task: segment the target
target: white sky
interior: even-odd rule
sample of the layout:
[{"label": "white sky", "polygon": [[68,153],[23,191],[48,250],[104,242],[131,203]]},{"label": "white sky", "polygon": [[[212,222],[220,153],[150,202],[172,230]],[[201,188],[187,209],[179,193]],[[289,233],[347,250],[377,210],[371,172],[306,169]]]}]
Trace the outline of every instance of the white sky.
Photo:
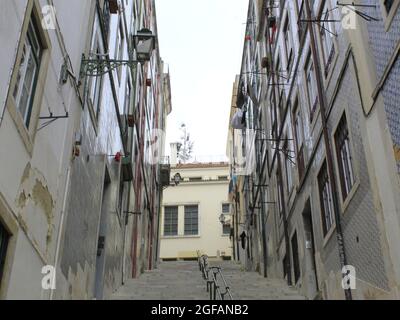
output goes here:
[{"label": "white sky", "polygon": [[200,156],[221,155],[226,154],[226,143],[233,82],[240,70],[248,5],[248,0],[156,0],[156,5],[159,43],[161,56],[170,69],[172,93],[172,113],[168,116],[167,125],[167,141],[166,152],[169,156],[169,143],[179,140],[180,134],[179,128],[182,121],[186,124],[194,144],[194,155]]}]

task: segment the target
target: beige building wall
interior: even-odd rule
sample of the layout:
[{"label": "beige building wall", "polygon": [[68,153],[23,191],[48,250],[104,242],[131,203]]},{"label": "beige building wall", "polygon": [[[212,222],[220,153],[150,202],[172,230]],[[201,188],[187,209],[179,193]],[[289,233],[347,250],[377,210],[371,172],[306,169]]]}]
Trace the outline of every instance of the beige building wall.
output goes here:
[{"label": "beige building wall", "polygon": [[[211,257],[231,257],[231,246],[229,235],[223,235],[223,228],[219,218],[222,212],[222,204],[228,203],[229,168],[227,164],[185,164],[171,168],[171,178],[178,172],[184,180],[177,186],[171,186],[164,191],[161,224],[161,238],[160,259],[181,259],[197,257],[197,249]],[[198,205],[198,235],[184,235],[184,209],[185,205]],[[178,234],[173,236],[164,236],[164,210],[165,206],[178,206]],[[225,219],[229,221],[229,214]]]}]

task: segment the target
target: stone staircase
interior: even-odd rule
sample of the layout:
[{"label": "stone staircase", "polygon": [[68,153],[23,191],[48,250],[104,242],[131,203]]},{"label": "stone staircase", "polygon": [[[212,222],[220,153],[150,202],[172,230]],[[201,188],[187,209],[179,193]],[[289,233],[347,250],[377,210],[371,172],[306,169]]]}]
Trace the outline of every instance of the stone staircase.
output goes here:
[{"label": "stone staircase", "polygon": [[208,296],[205,283],[199,270],[197,261],[174,261],[172,262],[160,262],[158,269],[150,271],[146,271],[137,279],[130,279],[110,298],[114,300],[207,300]]},{"label": "stone staircase", "polygon": [[[202,276],[196,261],[176,261],[172,262],[161,262],[157,270],[147,271],[137,279],[130,279],[110,298],[114,300],[209,300],[209,295],[206,290],[206,283]],[[227,283],[230,287],[234,300],[306,300],[294,288],[290,288],[283,280],[277,279],[267,279],[254,272],[246,272],[242,270],[241,266],[231,261],[209,261],[211,266],[220,266]]]},{"label": "stone staircase", "polygon": [[306,298],[298,293],[297,289],[288,286],[285,280],[265,278],[257,273],[255,272],[245,272],[242,267],[234,262],[228,261],[222,261],[214,262],[210,261],[210,266],[220,266],[226,281],[231,290],[232,295],[234,300],[305,300]]}]

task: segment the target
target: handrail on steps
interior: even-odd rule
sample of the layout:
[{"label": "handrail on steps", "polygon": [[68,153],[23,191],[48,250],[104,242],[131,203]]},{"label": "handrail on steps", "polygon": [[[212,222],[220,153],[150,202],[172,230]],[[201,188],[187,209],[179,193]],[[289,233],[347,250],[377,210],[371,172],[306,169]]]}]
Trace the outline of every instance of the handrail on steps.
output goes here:
[{"label": "handrail on steps", "polygon": [[[206,254],[202,254],[202,256],[198,250],[198,259],[199,269],[201,272],[204,280],[206,280],[206,284],[207,290],[210,294],[210,300],[220,300],[224,300],[227,295],[231,301],[233,299],[230,288],[227,283],[223,274],[221,267],[217,266],[210,266],[208,262],[208,257]],[[217,280],[221,278],[223,287],[225,288],[222,293],[220,282]]]}]

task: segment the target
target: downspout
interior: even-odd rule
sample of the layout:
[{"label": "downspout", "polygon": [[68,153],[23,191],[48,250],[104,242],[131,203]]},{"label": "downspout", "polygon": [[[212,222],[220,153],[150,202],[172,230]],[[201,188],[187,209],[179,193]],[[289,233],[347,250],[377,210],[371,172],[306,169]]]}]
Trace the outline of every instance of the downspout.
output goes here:
[{"label": "downspout", "polygon": [[[63,231],[65,215],[66,208],[69,189],[70,181],[70,165],[67,169],[66,177],[66,181],[62,209],[57,239],[57,245],[56,249],[54,266],[57,271],[59,256],[61,244],[61,240]],[[50,295],[50,300],[53,300],[54,292],[56,290],[51,290]]]},{"label": "downspout", "polygon": [[[239,193],[237,191],[235,185],[235,195],[234,193],[235,201],[235,207],[234,218],[235,216],[234,225],[234,230],[233,245],[232,250],[233,248],[233,252],[235,252],[235,240],[236,242],[236,254],[233,258],[237,260],[235,261],[240,261],[239,242],[238,227],[239,223],[238,204],[238,197]],[[234,153],[235,147],[235,138],[234,129],[232,129],[232,140],[233,160],[233,164],[236,168],[235,151]]]},{"label": "downspout", "polygon": [[[259,184],[258,188],[260,191],[260,198],[261,204],[260,202],[261,216],[260,218],[261,222],[262,231],[263,251],[263,276],[267,278],[267,245],[265,225],[265,220],[264,193],[261,189],[264,182],[263,183],[264,166],[262,166],[261,171],[259,177],[262,177],[259,180],[258,184]],[[263,148],[260,148],[257,159],[258,159],[258,163],[260,166],[261,160],[261,149]],[[260,140],[258,140],[258,144],[260,144]]]},{"label": "downspout", "polygon": [[[277,159],[278,183],[278,187],[281,195],[282,203],[282,216],[284,231],[285,246],[286,256],[286,262],[285,266],[287,277],[287,282],[290,287],[292,284],[291,266],[290,255],[290,245],[289,240],[288,225],[286,215],[285,197],[284,193],[280,153],[278,149],[275,151]],[[272,72],[271,77],[272,83],[273,107],[274,116],[276,123],[276,125],[274,129],[275,137],[278,137],[278,124],[277,107],[277,103],[275,85],[275,72]],[[269,28],[267,28],[267,36],[268,49],[272,56],[272,47],[271,43],[268,39],[270,39]],[[274,62],[271,57],[271,67],[274,70]],[[275,144],[279,144],[280,140],[277,140]],[[278,80],[279,83],[279,77]]]},{"label": "downspout", "polygon": [[[323,83],[321,77],[321,72],[315,39],[314,31],[312,23],[312,14],[309,0],[305,0],[308,19],[308,26],[310,34],[311,49],[312,51],[313,59],[316,70],[316,77],[318,90],[318,94],[320,102],[320,110],[323,135],[325,145],[328,171],[332,188],[332,193],[336,228],[336,232],[339,254],[340,264],[342,268],[347,265],[347,260],[344,243],[344,239],[342,230],[340,213],[337,196],[339,191],[336,184],[333,163],[333,159],[327,126],[326,110],[325,106],[326,98],[324,94]],[[352,296],[351,289],[344,289],[345,296],[346,300],[352,300]]]}]

